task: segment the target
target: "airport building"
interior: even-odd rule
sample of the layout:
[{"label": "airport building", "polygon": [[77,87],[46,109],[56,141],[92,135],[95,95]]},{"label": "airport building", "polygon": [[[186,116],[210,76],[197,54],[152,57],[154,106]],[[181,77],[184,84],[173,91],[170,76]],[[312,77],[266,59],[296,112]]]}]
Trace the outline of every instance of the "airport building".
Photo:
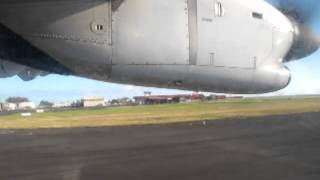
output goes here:
[{"label": "airport building", "polygon": [[226,100],[227,98],[227,96],[225,95],[216,95],[214,94],[207,97],[212,100]]},{"label": "airport building", "polygon": [[72,106],[72,102],[66,101],[64,102],[60,102],[54,103],[52,107],[55,108],[68,108]]},{"label": "airport building", "polygon": [[98,107],[105,106],[105,98],[103,97],[84,97],[82,100],[83,107]]},{"label": "airport building", "polygon": [[2,105],[1,106],[3,111],[13,111],[18,110],[18,108],[17,104],[13,103],[9,103],[5,102],[7,103],[2,103]]},{"label": "airport building", "polygon": [[145,93],[145,95],[143,96],[138,96],[134,97],[135,103],[140,105],[159,104],[173,103],[188,102],[200,101],[201,100],[204,98],[204,95],[196,93],[189,95],[184,94],[178,95],[152,95],[149,93]]},{"label": "airport building", "polygon": [[204,95],[200,93],[187,94],[177,95],[153,95],[149,92],[145,92],[143,96],[138,96],[134,97],[135,103],[139,105],[159,104],[174,103],[183,103],[200,101],[205,100],[211,100],[215,101],[224,100],[231,99],[229,100],[236,99],[243,99],[243,96],[234,96],[218,95],[214,94],[207,96]]},{"label": "airport building", "polygon": [[20,110],[31,110],[36,109],[36,105],[32,102],[22,102],[17,104],[17,109]]},{"label": "airport building", "polygon": [[36,109],[36,105],[32,102],[26,102],[14,103],[6,102],[4,103],[0,103],[0,111],[11,111],[28,110],[32,110]]}]

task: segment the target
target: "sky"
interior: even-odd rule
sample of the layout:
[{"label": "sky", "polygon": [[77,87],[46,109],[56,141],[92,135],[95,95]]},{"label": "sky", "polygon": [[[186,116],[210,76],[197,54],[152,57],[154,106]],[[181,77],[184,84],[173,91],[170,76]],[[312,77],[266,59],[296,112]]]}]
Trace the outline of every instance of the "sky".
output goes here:
[{"label": "sky", "polygon": [[[39,77],[33,81],[25,82],[16,76],[11,78],[0,79],[0,101],[4,101],[7,97],[14,96],[21,96],[26,97],[35,102],[39,102],[42,100],[46,100],[54,102],[67,101],[72,101],[80,99],[84,96],[102,96],[109,100],[122,97],[130,97],[139,95],[143,95],[143,91],[151,91],[155,94],[168,94],[189,93],[193,93],[191,92],[174,90],[140,87],[126,85],[122,85],[96,81],[70,76],[49,75],[45,77]],[[288,63],[287,65],[290,69],[292,73],[292,81],[290,85],[283,90],[266,95],[295,95],[316,94],[320,94],[320,74],[319,70],[320,64],[320,50],[312,55],[301,60]],[[316,22],[315,26],[320,26],[320,23]]]}]

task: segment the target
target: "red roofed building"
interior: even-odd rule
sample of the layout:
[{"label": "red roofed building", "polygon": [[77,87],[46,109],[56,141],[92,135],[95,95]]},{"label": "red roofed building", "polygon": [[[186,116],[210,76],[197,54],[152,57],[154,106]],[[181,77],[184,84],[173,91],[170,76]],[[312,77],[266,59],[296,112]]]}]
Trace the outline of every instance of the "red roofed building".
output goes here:
[{"label": "red roofed building", "polygon": [[191,95],[184,95],[186,94],[178,95],[151,95],[149,92],[148,94],[144,96],[140,96],[134,97],[136,103],[141,105],[156,104],[176,103],[183,102],[188,102],[200,100],[204,98],[204,95],[195,93]]}]

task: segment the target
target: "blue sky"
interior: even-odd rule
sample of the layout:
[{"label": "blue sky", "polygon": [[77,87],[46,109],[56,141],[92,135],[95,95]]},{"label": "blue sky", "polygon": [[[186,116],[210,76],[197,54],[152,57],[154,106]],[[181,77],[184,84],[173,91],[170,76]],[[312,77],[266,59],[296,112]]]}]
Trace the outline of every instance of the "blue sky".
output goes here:
[{"label": "blue sky", "polygon": [[[36,102],[43,100],[47,100],[57,102],[57,101],[76,100],[84,96],[91,96],[96,95],[103,96],[109,99],[117,98],[126,96],[131,97],[137,95],[142,95],[144,91],[151,91],[155,94],[192,93],[183,91],[162,89],[152,88],[138,87],[127,85],[121,85],[96,81],[70,76],[49,75],[45,77],[39,77],[33,81],[25,82],[16,77],[4,79],[0,79],[0,101],[5,99],[10,96],[22,96],[27,97]],[[285,89],[271,94],[272,95],[285,95],[320,94],[320,75],[319,71],[320,63],[320,50],[318,52],[302,60],[289,63],[288,66],[291,69],[293,77],[292,83]]]}]

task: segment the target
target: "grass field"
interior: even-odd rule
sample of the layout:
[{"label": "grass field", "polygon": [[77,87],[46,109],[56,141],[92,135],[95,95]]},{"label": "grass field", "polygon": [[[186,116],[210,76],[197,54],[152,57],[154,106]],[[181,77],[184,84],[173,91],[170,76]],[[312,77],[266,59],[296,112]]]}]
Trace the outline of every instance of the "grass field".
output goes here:
[{"label": "grass field", "polygon": [[172,123],[223,119],[251,117],[271,115],[276,115],[307,112],[320,112],[320,98],[295,98],[293,99],[253,99],[229,101],[211,102],[200,102],[184,104],[172,104],[148,106],[116,107],[94,110],[80,110],[57,112],[47,112],[40,114],[35,114],[31,117],[22,117],[18,114],[5,116],[0,116],[0,129],[16,129],[39,128],[60,128],[83,127],[114,126],[130,125],[153,124]]}]

